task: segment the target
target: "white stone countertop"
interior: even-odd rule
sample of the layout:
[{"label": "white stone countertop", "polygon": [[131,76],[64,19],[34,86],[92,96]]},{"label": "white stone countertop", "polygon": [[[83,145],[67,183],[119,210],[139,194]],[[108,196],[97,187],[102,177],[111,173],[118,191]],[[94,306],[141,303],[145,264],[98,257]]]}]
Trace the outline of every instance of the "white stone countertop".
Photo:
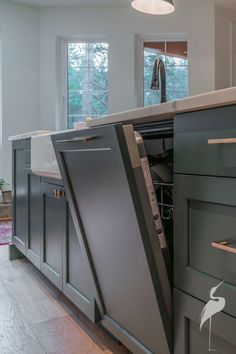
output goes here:
[{"label": "white stone countertop", "polygon": [[[193,96],[179,100],[151,106],[118,113],[95,119],[87,118],[86,123],[86,127],[94,127],[108,124],[121,123],[130,124],[149,123],[171,119],[175,115],[179,113],[195,111],[236,104],[236,87],[235,87],[225,89],[202,94]],[[8,140],[11,141],[35,137],[48,134],[57,134],[58,132],[39,130],[33,132],[25,133],[9,137]]]}]

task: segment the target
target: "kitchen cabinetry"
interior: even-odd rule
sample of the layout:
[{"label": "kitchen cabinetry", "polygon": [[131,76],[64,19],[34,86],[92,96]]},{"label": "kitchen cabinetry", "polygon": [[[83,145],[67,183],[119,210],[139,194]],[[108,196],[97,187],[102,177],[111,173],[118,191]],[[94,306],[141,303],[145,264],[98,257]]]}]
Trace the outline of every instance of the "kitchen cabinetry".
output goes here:
[{"label": "kitchen cabinetry", "polygon": [[27,256],[32,263],[38,268],[40,268],[41,247],[41,243],[42,215],[42,203],[41,188],[40,177],[34,175],[29,172],[28,175],[28,216],[29,220],[28,227]]},{"label": "kitchen cabinetry", "polygon": [[63,238],[67,232],[66,227],[66,202],[63,187],[48,183],[41,183],[42,203],[42,232],[41,265],[41,271],[62,291],[62,275],[63,265],[62,261],[63,249]]},{"label": "kitchen cabinetry", "polygon": [[13,243],[16,247],[22,253],[38,268],[84,313],[94,322],[97,316],[92,287],[91,277],[89,276],[88,263],[84,258],[71,215],[66,198],[64,188],[61,181],[37,176],[32,174],[30,168],[30,139],[23,139],[18,141],[14,141],[12,146],[13,150],[13,208],[14,212],[13,219]]},{"label": "kitchen cabinetry", "polygon": [[175,261],[175,285],[186,292],[204,301],[209,301],[209,290],[223,279],[225,282],[218,291],[219,296],[223,296],[227,299],[224,311],[236,317],[236,305],[235,301],[236,291],[236,279],[235,254],[217,249],[212,246],[212,242],[227,239],[231,244],[236,244],[236,236],[234,231],[236,228],[236,194],[231,192],[236,190],[236,179],[232,178],[225,178],[198,176],[175,175],[175,201],[176,205],[175,240],[176,244]]},{"label": "kitchen cabinetry", "polygon": [[[188,354],[209,354],[209,320],[200,332],[200,314],[205,304],[197,299],[185,293],[175,289],[174,293],[175,319],[174,323],[175,333],[175,340],[174,344],[175,348],[175,353]],[[222,312],[212,318],[211,349],[217,353],[222,354],[235,354],[236,342],[235,332],[236,324],[236,318],[232,317]]]},{"label": "kitchen cabinetry", "polygon": [[[174,122],[174,206],[172,202],[172,182],[173,148],[169,154],[165,148],[173,143],[173,130],[169,135],[169,126],[136,126],[149,147],[149,163],[155,161],[164,150],[164,156],[156,167],[168,181],[163,181],[159,173],[153,180],[157,196],[160,200],[162,221],[166,226],[170,245],[174,239],[174,349],[172,345],[172,291],[169,280],[172,276],[171,268],[167,271],[165,255],[170,258],[166,247],[163,251],[150,201],[147,185],[152,181],[146,177],[132,126],[111,125],[80,131],[70,131],[53,135],[52,139],[64,184],[30,175],[27,160],[27,146],[19,142],[14,145],[19,151],[14,153],[14,169],[20,173],[14,173],[15,231],[14,244],[26,254],[37,266],[39,254],[41,259],[40,268],[49,279],[94,322],[98,322],[136,354],[191,354],[208,353],[209,327],[207,321],[200,332],[200,315],[209,300],[209,290],[223,282],[214,295],[224,298],[226,302],[224,310],[212,317],[212,328],[211,347],[225,354],[235,353],[236,305],[235,256],[234,252],[236,220],[236,166],[235,159],[236,145],[231,143],[236,133],[236,106],[176,115]],[[39,214],[41,248],[38,244],[36,210],[39,202],[42,210]],[[26,211],[26,217],[32,219],[21,225],[21,205]],[[172,230],[173,216],[175,206],[174,235]],[[158,140],[168,130],[167,138]],[[22,197],[20,191],[30,195]]]},{"label": "kitchen cabinetry", "polygon": [[[210,300],[213,305],[217,303],[217,299],[210,298],[210,290],[223,282],[214,295],[225,299],[225,306],[223,312],[212,314],[212,347],[225,354],[236,352],[235,330],[236,326],[236,306],[235,302],[236,294],[235,252],[236,202],[235,194],[236,186],[236,161],[235,157],[236,145],[230,140],[236,136],[235,106],[176,115],[174,129],[175,151],[174,149],[175,163],[175,196],[174,200],[175,208],[175,251],[175,260],[174,264],[175,280],[175,338],[174,342],[175,354],[208,353],[209,320],[200,332],[200,315],[205,305]],[[231,333],[231,328],[235,329]]]},{"label": "kitchen cabinetry", "polygon": [[29,154],[30,146],[30,139],[13,142],[12,150],[13,172],[13,214],[13,241],[17,248],[25,255],[26,255],[28,243],[28,171],[30,164]]}]

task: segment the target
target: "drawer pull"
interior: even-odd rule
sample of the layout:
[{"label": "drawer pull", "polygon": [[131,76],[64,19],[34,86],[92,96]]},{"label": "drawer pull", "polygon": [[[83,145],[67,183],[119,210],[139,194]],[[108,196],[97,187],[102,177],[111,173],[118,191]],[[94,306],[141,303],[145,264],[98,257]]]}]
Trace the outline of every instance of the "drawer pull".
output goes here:
[{"label": "drawer pull", "polygon": [[222,250],[227,252],[236,254],[236,248],[229,245],[229,242],[226,240],[222,240],[224,241],[213,241],[212,243],[212,247],[215,248]]},{"label": "drawer pull", "polygon": [[69,143],[84,142],[88,142],[92,141],[96,139],[96,136],[86,136],[82,137],[78,137],[70,139],[62,140],[60,140],[56,141],[57,144],[62,143]]},{"label": "drawer pull", "polygon": [[209,145],[224,144],[235,144],[236,142],[236,138],[223,138],[219,139],[209,139],[208,142]]},{"label": "drawer pull", "polygon": [[53,197],[57,199],[59,199],[65,196],[65,192],[63,190],[55,189],[53,192]]}]

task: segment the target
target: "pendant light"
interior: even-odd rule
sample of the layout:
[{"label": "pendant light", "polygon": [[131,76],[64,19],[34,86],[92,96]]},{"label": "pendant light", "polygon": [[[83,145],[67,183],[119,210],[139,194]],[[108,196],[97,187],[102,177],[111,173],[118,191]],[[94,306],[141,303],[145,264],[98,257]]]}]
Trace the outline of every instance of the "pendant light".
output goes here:
[{"label": "pendant light", "polygon": [[174,0],[132,0],[131,6],[136,10],[144,13],[156,15],[164,15],[169,14],[175,11],[175,7],[173,1]]}]

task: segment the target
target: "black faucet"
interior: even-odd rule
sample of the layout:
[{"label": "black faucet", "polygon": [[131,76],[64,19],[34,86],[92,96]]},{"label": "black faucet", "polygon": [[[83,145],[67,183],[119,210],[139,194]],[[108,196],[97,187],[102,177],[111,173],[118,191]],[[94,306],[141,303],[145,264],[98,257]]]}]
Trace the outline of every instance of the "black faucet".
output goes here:
[{"label": "black faucet", "polygon": [[[160,103],[162,103],[167,102],[166,93],[166,74],[164,62],[163,63],[162,59],[159,58],[155,60],[155,63],[153,69],[153,73],[151,87],[152,90],[159,90],[160,88],[160,80],[161,82],[161,99]],[[159,77],[160,75],[160,79]]]}]

